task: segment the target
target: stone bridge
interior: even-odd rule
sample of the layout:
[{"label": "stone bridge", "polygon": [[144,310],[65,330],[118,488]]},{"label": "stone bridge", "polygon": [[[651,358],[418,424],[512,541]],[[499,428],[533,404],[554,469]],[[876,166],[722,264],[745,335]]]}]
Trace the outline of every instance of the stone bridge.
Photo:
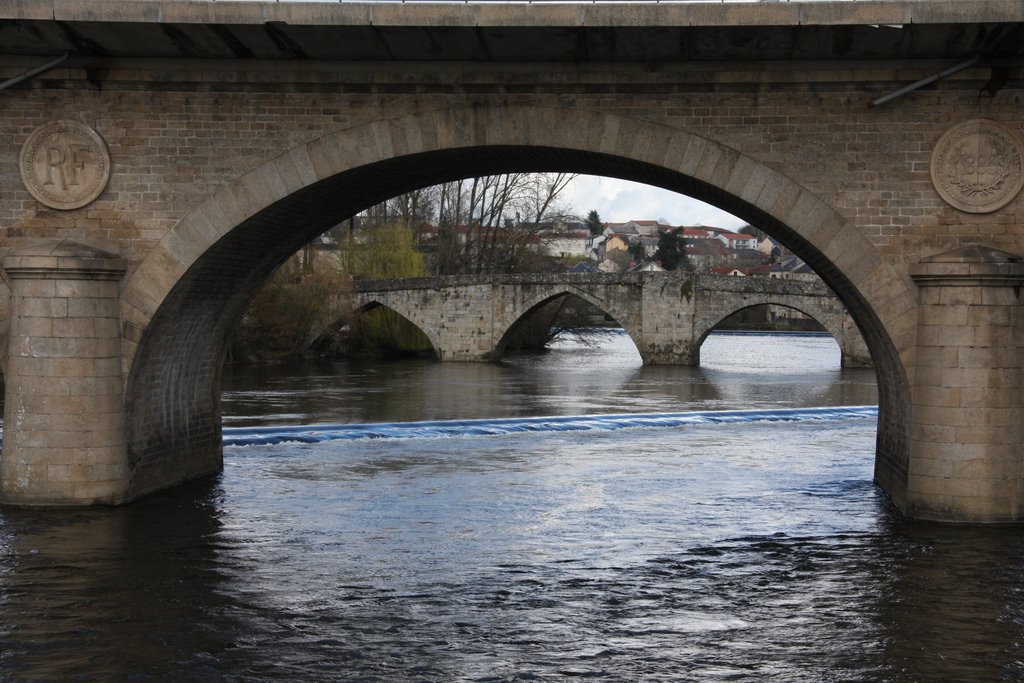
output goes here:
[{"label": "stone bridge", "polygon": [[864,337],[880,382],[875,481],[908,516],[936,519],[1019,522],[1024,514],[1024,379],[1022,375],[1024,212],[1021,140],[1024,119],[1024,5],[1019,0],[741,3],[289,3],[164,0],[17,0],[0,3],[0,335],[6,394],[0,501],[20,505],[117,504],[222,469],[220,374],[229,339],[251,296],[277,265],[318,234],[375,203],[405,191],[462,177],[514,171],[570,171],[639,181],[707,201],[772,234],[813,267],[844,304]]},{"label": "stone bridge", "polygon": [[548,303],[567,296],[580,297],[612,317],[621,325],[636,345],[644,364],[699,365],[701,344],[712,329],[728,316],[749,307],[768,304],[786,306],[810,316],[830,332],[841,348],[843,367],[869,367],[871,359],[857,329],[838,298],[822,283],[755,277],[734,277],[664,273],[607,274],[562,273],[436,277],[356,282],[355,305],[358,311],[383,306],[395,311],[420,328],[429,339],[439,360],[482,361],[499,359],[515,329]]}]

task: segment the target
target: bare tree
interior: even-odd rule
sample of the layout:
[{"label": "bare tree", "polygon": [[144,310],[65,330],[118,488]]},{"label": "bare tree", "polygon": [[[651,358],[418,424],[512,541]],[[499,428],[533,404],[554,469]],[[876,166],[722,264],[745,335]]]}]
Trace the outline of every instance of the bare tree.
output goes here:
[{"label": "bare tree", "polygon": [[438,229],[433,271],[439,274],[510,272],[521,270],[530,250],[538,246],[543,221],[559,214],[559,198],[577,174],[555,173],[507,173],[459,180],[401,195],[378,207],[367,210],[366,215],[374,222],[381,220],[387,222],[417,220],[421,217],[435,221]]}]

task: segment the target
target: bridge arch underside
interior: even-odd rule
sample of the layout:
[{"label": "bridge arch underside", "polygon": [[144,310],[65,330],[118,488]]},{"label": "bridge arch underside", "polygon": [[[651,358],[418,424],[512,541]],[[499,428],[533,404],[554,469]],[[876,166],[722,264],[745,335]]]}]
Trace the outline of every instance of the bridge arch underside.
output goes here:
[{"label": "bridge arch underside", "polygon": [[388,311],[402,318],[405,322],[414,327],[425,337],[430,344],[432,353],[436,356],[439,345],[437,337],[429,325],[418,315],[419,311],[412,308],[401,308],[388,301],[375,300],[367,302],[355,308],[345,320],[375,312]]},{"label": "bridge arch underside", "polygon": [[844,325],[844,315],[840,312],[824,310],[812,300],[795,302],[782,300],[769,294],[754,297],[746,297],[743,302],[717,308],[711,315],[696,316],[694,333],[696,353],[699,360],[699,350],[708,336],[728,318],[738,313],[761,306],[777,306],[798,312],[812,319],[828,332],[840,348],[842,367],[860,365],[859,359],[861,355],[856,343],[859,339],[851,338],[856,334],[856,330],[848,330]]},{"label": "bridge arch underside", "polygon": [[[126,283],[124,316],[130,361],[126,390],[129,477],[125,500],[192,478],[214,473],[222,468],[220,378],[229,338],[253,293],[280,263],[311,239],[359,211],[403,192],[459,178],[508,172],[566,171],[625,179],[676,191],[715,205],[767,231],[804,259],[838,293],[865,337],[879,380],[880,411],[875,478],[897,500],[906,480],[909,389],[904,367],[883,316],[894,330],[900,315],[913,305],[891,295],[879,309],[853,284],[877,280],[877,271],[889,268],[867,239],[819,199],[773,170],[704,139],[697,139],[705,157],[729,159],[731,169],[744,168],[746,190],[729,190],[734,174],[721,177],[720,164],[698,165],[689,174],[663,165],[670,142],[627,147],[619,153],[604,153],[602,140],[575,142],[587,150],[535,142],[559,128],[546,113],[509,134],[530,144],[456,146],[489,137],[487,126],[470,126],[465,139],[429,143],[449,147],[395,156],[365,142],[377,139],[376,129],[349,131],[302,149],[299,187],[289,188],[287,180],[261,181],[262,176],[275,174],[289,154],[248,174],[186,215]],[[598,124],[607,129],[607,117],[596,122],[569,121],[563,133],[571,137]],[[649,124],[657,136],[675,136],[683,133]],[[356,162],[337,151],[346,139]]]},{"label": "bridge arch underside", "polygon": [[625,330],[639,351],[640,345],[635,331],[636,325],[627,311],[620,310],[609,301],[597,298],[585,292],[571,288],[566,288],[555,293],[545,292],[541,294],[535,294],[511,313],[508,317],[497,322],[499,338],[491,355],[491,360],[499,360],[508,350],[510,345],[522,331],[524,327],[537,320],[542,326],[550,326],[559,305],[571,303],[575,300],[589,304],[613,320]]}]

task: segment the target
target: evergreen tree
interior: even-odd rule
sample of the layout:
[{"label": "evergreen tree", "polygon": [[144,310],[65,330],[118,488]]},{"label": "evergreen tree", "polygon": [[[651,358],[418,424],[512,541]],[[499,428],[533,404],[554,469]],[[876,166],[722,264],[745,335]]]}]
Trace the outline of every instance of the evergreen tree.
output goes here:
[{"label": "evergreen tree", "polygon": [[674,231],[659,230],[658,246],[653,258],[666,270],[692,271],[693,269],[685,250],[685,243],[682,237]]},{"label": "evergreen tree", "polygon": [[630,245],[627,252],[632,256],[635,263],[643,263],[647,258],[647,253],[642,243],[637,242]]},{"label": "evergreen tree", "polygon": [[588,214],[585,223],[590,231],[591,235],[600,235],[603,231],[603,227],[601,219],[597,211],[592,209]]},{"label": "evergreen tree", "polygon": [[748,224],[735,231],[739,234],[745,234],[753,236],[759,241],[764,240],[768,235],[762,230]]},{"label": "evergreen tree", "polygon": [[658,235],[658,244],[654,257],[655,261],[659,262],[662,268],[669,271],[676,270],[679,266],[681,260],[685,258],[685,253],[678,237],[675,233],[663,230],[659,230]]}]

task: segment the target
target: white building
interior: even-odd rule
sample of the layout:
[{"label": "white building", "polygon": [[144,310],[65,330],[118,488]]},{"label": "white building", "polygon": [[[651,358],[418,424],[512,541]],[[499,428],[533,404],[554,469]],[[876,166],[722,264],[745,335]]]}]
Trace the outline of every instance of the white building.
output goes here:
[{"label": "white building", "polygon": [[729,248],[735,250],[756,250],[758,242],[757,238],[750,235],[727,232],[720,232],[715,236]]},{"label": "white building", "polygon": [[542,241],[544,253],[555,258],[588,258],[595,243],[595,238],[588,232],[573,232],[571,233],[555,233],[543,236]]}]

